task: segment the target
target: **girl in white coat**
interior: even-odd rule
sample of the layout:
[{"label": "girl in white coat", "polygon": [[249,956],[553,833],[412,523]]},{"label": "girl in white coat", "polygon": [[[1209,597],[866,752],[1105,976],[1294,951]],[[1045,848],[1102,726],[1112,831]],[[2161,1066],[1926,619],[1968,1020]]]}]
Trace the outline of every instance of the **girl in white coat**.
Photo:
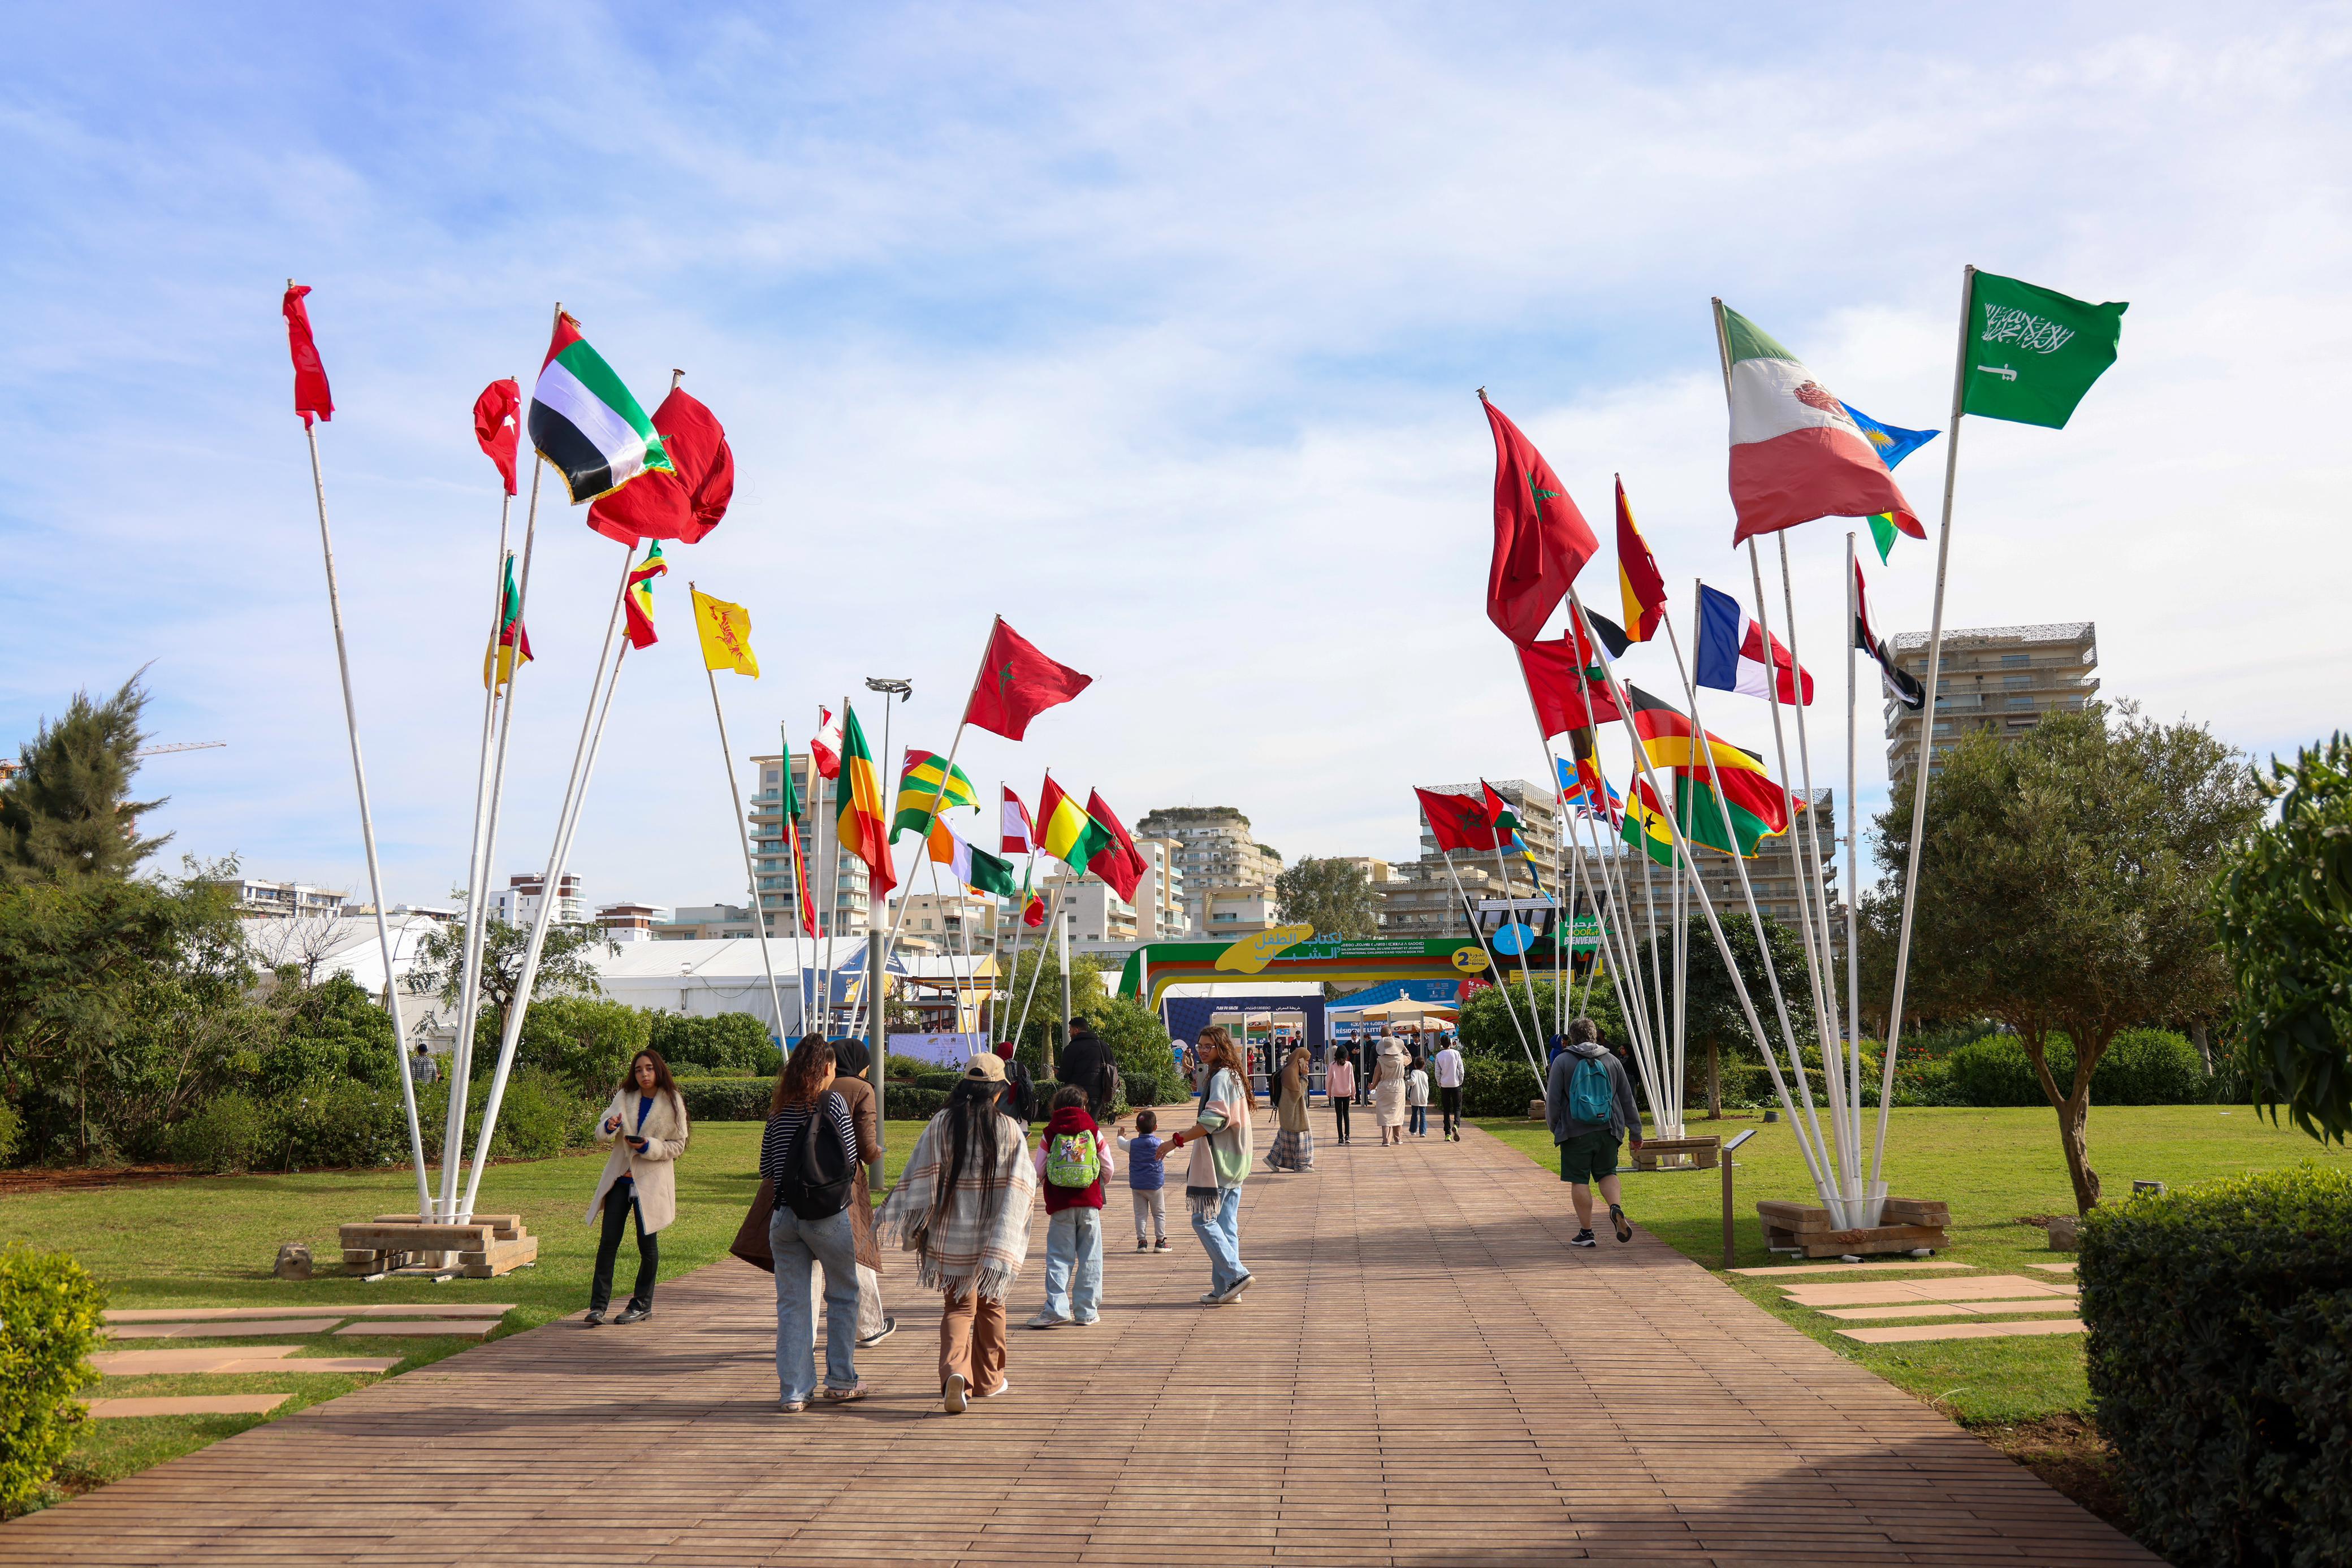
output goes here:
[{"label": "girl in white coat", "polygon": [[603,1225],[585,1324],[601,1326],[610,1300],[619,1244],[632,1214],[636,1221],[639,1263],[629,1302],[614,1321],[619,1324],[637,1323],[649,1316],[659,1262],[657,1235],[676,1216],[674,1163],[688,1146],[688,1128],[687,1114],[663,1057],[650,1050],[638,1052],[597,1125],[597,1141],[614,1146],[583,1220]]}]

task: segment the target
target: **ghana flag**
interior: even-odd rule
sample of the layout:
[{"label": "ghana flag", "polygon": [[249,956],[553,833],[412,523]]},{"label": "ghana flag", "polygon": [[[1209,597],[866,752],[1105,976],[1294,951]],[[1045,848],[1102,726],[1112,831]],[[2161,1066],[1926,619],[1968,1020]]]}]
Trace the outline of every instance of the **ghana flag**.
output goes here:
[{"label": "ghana flag", "polygon": [[852,708],[844,713],[836,840],[842,852],[855,855],[867,865],[872,895],[877,900],[896,886],[895,869],[883,815],[882,800],[876,768],[866,737]]},{"label": "ghana flag", "polygon": [[534,392],[527,423],[535,450],[562,474],[572,504],[590,502],[648,471],[675,474],[675,467],[648,416],[620,378],[584,339],[574,318],[561,313]]},{"label": "ghana flag", "polygon": [[893,837],[903,831],[927,834],[935,821],[934,806],[940,810],[977,807],[976,793],[967,776],[938,755],[918,749],[908,749],[894,809]]},{"label": "ghana flag", "polygon": [[1038,847],[1076,873],[1084,873],[1092,860],[1113,843],[1111,835],[1047,775],[1045,779],[1038,815]]},{"label": "ghana flag", "polygon": [[[1675,813],[1687,841],[1698,847],[1755,859],[1760,841],[1776,833],[1763,820],[1736,801],[1729,803],[1727,816],[1706,777],[1685,773],[1675,776]],[[1647,826],[1670,846],[1672,836],[1656,807],[1657,798],[1645,780],[1635,780],[1636,798]]]}]

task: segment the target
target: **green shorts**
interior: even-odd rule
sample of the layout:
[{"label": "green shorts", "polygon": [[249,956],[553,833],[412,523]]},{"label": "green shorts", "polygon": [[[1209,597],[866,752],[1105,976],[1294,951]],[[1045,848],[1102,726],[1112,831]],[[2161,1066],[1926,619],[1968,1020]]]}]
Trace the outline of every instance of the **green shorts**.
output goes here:
[{"label": "green shorts", "polygon": [[1615,1173],[1621,1139],[1606,1129],[1574,1134],[1559,1145],[1561,1181],[1586,1186]]}]

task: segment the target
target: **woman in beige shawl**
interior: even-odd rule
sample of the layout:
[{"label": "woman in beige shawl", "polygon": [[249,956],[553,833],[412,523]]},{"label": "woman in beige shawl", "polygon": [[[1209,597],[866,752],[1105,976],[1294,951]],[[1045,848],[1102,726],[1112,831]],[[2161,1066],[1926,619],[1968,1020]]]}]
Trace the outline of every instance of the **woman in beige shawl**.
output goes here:
[{"label": "woman in beige shawl", "polygon": [[944,1293],[939,1367],[944,1410],[962,1414],[970,1398],[990,1398],[1007,1390],[1005,1300],[1026,1257],[1036,1179],[1021,1127],[997,1110],[1004,1082],[1004,1063],[986,1052],[973,1060],[942,1111],[929,1121],[910,1155],[908,1164],[876,1220],[877,1240],[918,1254],[918,1282]]},{"label": "woman in beige shawl", "polygon": [[1406,1116],[1406,1088],[1407,1064],[1403,1046],[1394,1037],[1382,1036],[1379,1043],[1377,1065],[1371,1083],[1376,1122],[1384,1146],[1392,1144],[1402,1145]]},{"label": "woman in beige shawl", "polygon": [[1313,1143],[1307,1119],[1309,1057],[1304,1046],[1294,1048],[1276,1081],[1275,1094],[1278,1131],[1269,1148],[1266,1160],[1268,1169],[1304,1172],[1313,1168]]}]

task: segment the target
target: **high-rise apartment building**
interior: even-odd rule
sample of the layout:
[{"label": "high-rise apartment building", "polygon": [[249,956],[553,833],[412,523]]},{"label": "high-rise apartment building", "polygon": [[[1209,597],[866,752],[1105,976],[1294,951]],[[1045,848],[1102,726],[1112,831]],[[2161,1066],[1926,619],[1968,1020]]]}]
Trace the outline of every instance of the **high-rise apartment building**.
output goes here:
[{"label": "high-rise apartment building", "polygon": [[1273,923],[1273,888],[1283,864],[1278,852],[1255,840],[1248,817],[1231,807],[1160,808],[1145,814],[1134,827],[1136,840],[1158,839],[1173,842],[1172,873],[1181,876],[1186,924],[1207,936],[1262,930]]},{"label": "high-rise apartment building", "polygon": [[[1390,874],[1373,884],[1381,899],[1382,936],[1423,938],[1472,935],[1462,900],[1472,902],[1505,897],[1504,872],[1507,872],[1511,897],[1533,897],[1526,860],[1515,854],[1504,855],[1504,870],[1499,872],[1493,852],[1454,852],[1450,871],[1424,819],[1422,827],[1420,861],[1404,865],[1364,860],[1357,863],[1383,869]],[[1526,779],[1494,780],[1495,790],[1507,800],[1520,823],[1520,836],[1539,861],[1543,888],[1550,890],[1560,823],[1551,792]],[[1480,796],[1480,783],[1424,786],[1433,792]]]},{"label": "high-rise apartment building", "polygon": [[[776,754],[753,755],[759,782],[746,812],[751,826],[754,864],[762,915],[770,936],[789,936],[796,930],[797,887],[782,814],[782,768],[789,765],[801,813],[799,821],[803,857],[812,884],[811,904],[823,915],[824,888],[834,881],[833,863],[838,862],[838,882],[827,930],[837,936],[863,935],[867,927],[869,888],[866,868],[856,856],[839,857],[833,844],[830,827],[837,807],[835,781],[825,779],[810,767],[806,752],[785,758]],[[817,821],[828,823],[822,865],[815,852]]]},{"label": "high-rise apartment building", "polygon": [[[1934,722],[1934,750],[1946,750],[1971,731],[1989,730],[2007,739],[2032,728],[2046,713],[2081,711],[2098,690],[2095,623],[2086,622],[1950,631],[1944,633]],[[1889,696],[1884,709],[1890,783],[1899,786],[1911,778],[1915,767],[1922,718]],[[1891,638],[1891,648],[1897,664],[1925,683],[1928,634],[1906,632]],[[1930,759],[1930,775],[1941,766]]]}]

